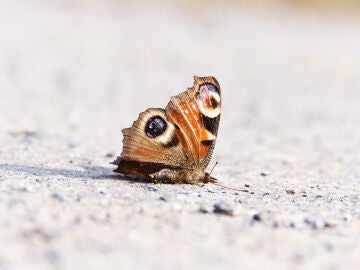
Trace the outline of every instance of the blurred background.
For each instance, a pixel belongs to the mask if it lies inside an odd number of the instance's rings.
[[[352,236],[359,223],[349,223],[359,219],[360,137],[360,0],[193,1],[37,0],[0,0],[0,187],[2,191],[0,201],[0,269],[73,269],[77,268],[96,269],[106,266],[116,270],[120,264],[137,269],[168,269],[175,265],[180,269],[204,268],[209,269],[263,269],[268,266],[278,270],[306,266],[310,269],[351,269],[358,259],[358,238]],[[156,186],[113,180],[111,161],[120,153],[122,145],[121,129],[129,126],[148,107],[164,107],[172,96],[192,85],[194,76],[216,76],[222,87],[223,105],[218,139],[213,161],[220,161],[213,174],[224,184],[234,187],[247,185],[256,192],[235,194],[210,187]],[[199,204],[208,203],[211,207],[216,200],[230,199],[241,203],[243,217],[224,219],[198,212]],[[335,233],[327,235],[308,216],[334,222]],[[271,212],[257,228],[248,220],[254,210]],[[175,205],[158,199],[162,191],[176,196]]]
[[[171,96],[192,85],[192,76],[212,75],[217,77],[223,87],[223,118],[219,135],[228,137],[227,144],[220,140],[225,153],[234,147],[246,148],[239,139],[239,133],[250,138],[261,137],[256,130],[258,126],[279,132],[283,129],[290,138],[310,128],[319,128],[328,123],[345,126],[358,121],[358,110],[360,59],[359,1],[312,0],[274,1],[120,1],[110,0],[66,1],[16,0],[2,2],[0,13],[0,76],[1,109],[6,118],[2,120],[2,128],[8,131],[22,129],[41,130],[65,135],[69,134],[80,143],[88,143],[91,148],[106,136],[106,152],[121,148],[120,130],[137,118],[138,113],[149,107],[164,107]],[[222,134],[222,130],[234,130]]]

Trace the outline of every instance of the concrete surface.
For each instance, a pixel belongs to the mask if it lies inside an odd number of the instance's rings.
[[[281,11],[265,12],[233,5],[172,4],[158,3],[154,6],[107,1],[100,5],[96,2],[48,2],[32,1],[7,1],[0,10],[0,231],[0,269],[330,269],[356,269],[360,262],[360,22],[352,18]],[[213,174],[222,184],[239,190],[232,190],[209,184],[202,186],[150,184],[124,179],[112,173],[113,166],[109,164],[121,150],[121,129],[130,126],[140,112],[149,107],[164,107],[171,96],[192,85],[192,75],[215,75],[223,87],[223,111],[217,144],[211,165],[220,161]]]

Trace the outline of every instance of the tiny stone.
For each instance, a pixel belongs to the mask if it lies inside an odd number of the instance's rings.
[[[267,176],[269,174],[266,172],[261,172],[260,175],[263,176]]]
[[[294,222],[291,222],[287,225],[291,228],[295,228],[295,226],[296,226]]]
[[[332,223],[326,221],[324,224],[324,228],[329,229],[336,227],[336,225]]]
[[[14,137],[21,137],[19,136],[28,137],[32,137],[37,135],[36,132],[27,130],[16,130],[8,133],[10,134],[10,135]]]
[[[234,214],[234,210],[233,205],[227,202],[219,202],[214,204],[214,213],[226,215],[231,216],[235,215]]]
[[[243,185],[247,188],[250,188],[250,185],[248,184]]]
[[[261,214],[260,213],[256,213],[252,216],[252,220],[254,221],[261,222],[262,220]]]
[[[110,152],[106,154],[105,157],[109,158],[114,157],[114,154]]]
[[[60,194],[56,193],[54,193],[50,196],[54,199],[60,201],[64,201],[64,197]]]
[[[286,192],[287,194],[291,194],[292,195],[296,193],[294,189],[287,189]]]
[[[309,218],[305,218],[304,221],[307,225],[308,225],[313,229],[325,228],[324,227],[324,223],[323,223],[319,221],[314,220]]]
[[[154,191],[155,192],[159,190],[159,188],[151,186],[150,186],[146,188],[150,191]]]
[[[201,205],[199,209],[199,212],[203,213],[207,213],[211,212],[211,208],[210,207],[205,205]]]

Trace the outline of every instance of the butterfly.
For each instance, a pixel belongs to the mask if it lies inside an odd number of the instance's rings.
[[[150,108],[142,112],[130,128],[123,129],[123,147],[121,155],[111,164],[118,165],[114,172],[146,178],[155,181],[170,183],[183,183],[192,184],[214,182],[215,178],[211,177],[205,170],[209,163],[214,149],[219,125],[221,109],[221,89],[217,80],[213,77],[200,77],[194,76],[193,86],[185,91],[171,98],[165,109],[159,108]]]

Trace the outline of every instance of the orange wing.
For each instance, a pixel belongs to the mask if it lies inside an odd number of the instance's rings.
[[[221,97],[220,87],[217,81],[214,77],[194,77],[194,85],[186,91],[176,96],[172,97],[165,110],[168,119],[176,125],[175,133],[189,161],[189,167],[206,168],[210,160],[213,149],[215,144],[220,117]]]
[[[194,77],[195,81],[193,87],[182,93],[171,98],[165,109],[148,109],[140,114],[138,119],[133,123],[132,127],[123,129],[123,150],[120,157],[112,163],[119,166],[115,171],[120,173],[147,176],[164,168],[175,169],[199,169],[203,172],[209,163],[215,143],[220,117],[221,98],[220,87],[215,78],[211,77]]]

